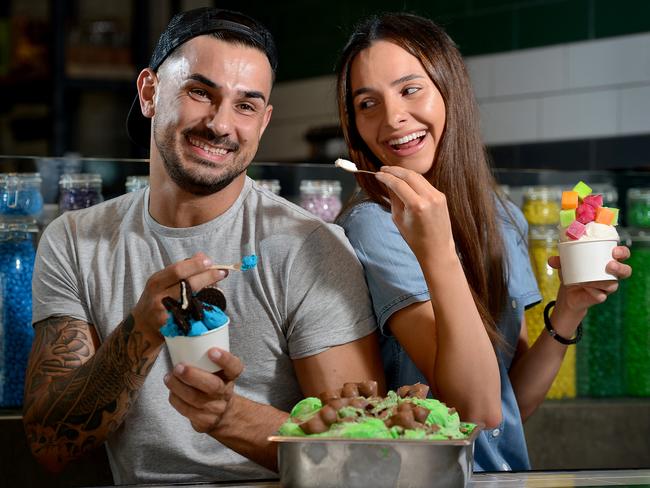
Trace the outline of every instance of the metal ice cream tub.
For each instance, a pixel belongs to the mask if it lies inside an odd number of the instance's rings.
[[[281,485],[285,488],[370,488],[397,487],[401,488],[448,487],[463,487],[467,485],[472,474],[474,441],[481,431],[478,425],[467,439],[459,440],[353,439],[273,436],[268,439],[278,444],[278,461]]]

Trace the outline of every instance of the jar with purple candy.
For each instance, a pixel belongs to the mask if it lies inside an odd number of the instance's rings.
[[[300,185],[300,206],[327,222],[333,222],[340,211],[342,206],[341,199],[341,185],[339,181],[335,180],[303,180]]]
[[[38,229],[36,220],[30,219],[0,221],[0,297],[1,301],[0,326],[0,408],[16,408],[22,406],[26,367],[34,335],[32,324],[32,304],[31,285],[35,256],[35,239]]]
[[[43,208],[43,198],[41,192],[41,177],[39,173],[0,173],[0,216],[13,218],[15,217],[38,216],[41,212]]]
[[[59,181],[60,192],[59,203],[59,208],[61,212],[86,208],[99,203],[103,202],[102,187],[102,180],[101,175],[92,173],[74,173],[70,174],[62,174]]]

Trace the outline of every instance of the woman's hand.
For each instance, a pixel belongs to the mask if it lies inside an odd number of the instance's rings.
[[[584,317],[589,307],[599,303],[603,303],[609,295],[617,290],[619,285],[617,281],[609,280],[607,281],[598,281],[575,285],[566,286],[562,284],[559,289],[556,307],[558,311],[563,309]],[[625,246],[616,246],[611,253],[614,259],[607,264],[606,271],[615,276],[620,280],[629,278],[632,273],[631,267],[623,262],[629,258],[630,254],[630,250]],[[558,256],[553,256],[548,259],[548,264],[552,267],[559,270],[560,276],[562,280],[560,260]]]
[[[452,234],[448,209],[445,195],[436,189],[420,174],[404,168],[392,166],[383,166],[376,176],[379,181],[387,186],[390,199],[393,220],[402,235],[419,260],[432,260],[449,255],[456,256],[455,246]]]

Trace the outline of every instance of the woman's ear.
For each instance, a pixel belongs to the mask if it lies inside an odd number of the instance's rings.
[[[149,68],[145,68],[140,73],[137,80],[137,86],[141,111],[144,116],[151,119],[154,116],[155,110],[154,98],[157,86],[157,76],[155,72]]]

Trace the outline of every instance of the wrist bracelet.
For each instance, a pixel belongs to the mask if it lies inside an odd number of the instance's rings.
[[[543,316],[545,327],[551,337],[560,343],[564,345],[568,345],[577,344],[581,340],[582,336],[582,323],[580,322],[577,328],[575,337],[571,339],[567,339],[563,337],[556,332],[552,326],[550,319],[549,314],[550,309],[557,303],[553,300],[548,303],[545,307],[543,312]]]

